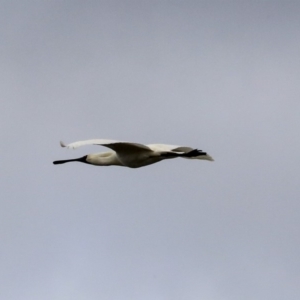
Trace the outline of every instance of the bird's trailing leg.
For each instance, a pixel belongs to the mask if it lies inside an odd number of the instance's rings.
[[[190,158],[194,157],[207,155],[207,153],[202,151],[202,150],[195,149],[186,153],[181,153],[169,152],[161,153],[160,157],[170,158],[181,157],[185,157]]]
[[[207,153],[202,151],[202,150],[195,149],[182,155],[184,157],[194,157],[207,155]]]

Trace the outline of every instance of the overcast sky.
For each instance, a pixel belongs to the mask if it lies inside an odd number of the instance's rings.
[[[264,300],[300,300],[300,170],[300,120],[300,1],[86,1],[3,0],[0,12],[0,108],[1,161],[0,198],[0,299],[7,300]],[[107,149],[93,146],[70,150],[60,148],[59,141],[72,142],[91,138],[116,139],[144,143],[162,143],[189,146],[204,150],[214,157],[215,162],[174,159],[138,169],[115,167],[98,167],[77,163],[54,166],[52,160],[78,157]]]

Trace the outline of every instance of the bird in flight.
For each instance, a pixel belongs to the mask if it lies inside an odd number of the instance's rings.
[[[170,159],[179,157],[189,159],[196,159],[213,161],[213,158],[205,152],[190,147],[159,144],[154,144],[146,145],[138,143],[126,142],[112,140],[96,139],[91,140],[79,141],[67,145],[60,141],[60,146],[73,149],[86,145],[98,145],[106,147],[112,150],[107,152],[89,154],[79,158],[64,160],[58,160],[53,162],[54,165],[70,162],[79,162],[99,166],[109,166],[113,165],[118,166],[122,166],[132,168],[137,168],[153,164],[166,159]]]

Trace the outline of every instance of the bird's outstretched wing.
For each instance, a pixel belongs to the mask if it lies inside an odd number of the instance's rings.
[[[124,142],[114,140],[98,139],[91,139],[93,140],[89,140],[74,142],[67,145],[65,143],[61,142],[60,143],[61,146],[70,149],[75,149],[82,146],[89,145],[99,145],[107,147],[117,152],[143,152],[147,151],[152,152],[152,151],[148,146],[141,144],[138,143]]]

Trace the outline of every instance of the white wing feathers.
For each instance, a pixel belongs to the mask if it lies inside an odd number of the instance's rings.
[[[100,145],[105,146],[112,149],[113,145],[117,145],[119,146],[124,145],[125,147],[129,145],[136,146],[143,149],[148,150],[150,149],[154,151],[173,151],[179,153],[185,153],[185,152],[193,150],[193,148],[177,146],[176,145],[156,144],[145,145],[136,143],[127,142],[114,140],[98,139],[90,139],[92,140],[79,141],[68,144],[63,143],[65,142],[60,141],[60,143],[61,147],[65,147],[69,149],[74,149],[78,148],[82,146],[91,145]]]
[[[94,139],[92,140],[80,141],[72,143],[67,145],[60,141],[60,145],[69,149],[75,149],[82,146],[89,145],[99,145],[107,147],[117,152],[136,152],[147,151],[151,151],[151,149],[145,145],[136,143],[124,142],[113,140],[98,139]]]
[[[102,145],[116,143],[120,141],[111,140],[101,139],[93,139],[91,140],[79,141],[71,143],[67,145],[61,141],[60,143],[61,147],[65,147],[69,149],[75,149],[82,146],[89,145]]]

